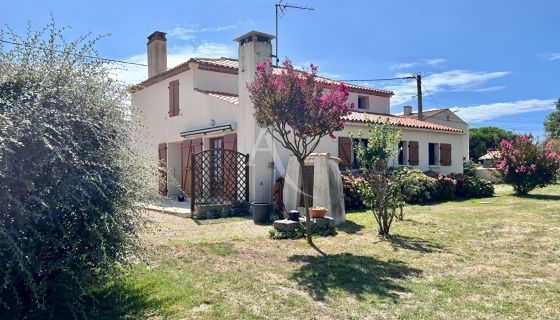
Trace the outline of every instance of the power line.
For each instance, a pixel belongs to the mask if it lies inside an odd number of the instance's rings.
[[[75,56],[79,56],[91,59],[101,60],[102,61],[113,62],[117,63],[134,65],[147,67],[148,65],[144,64],[125,61],[114,59],[104,58],[86,55],[75,54],[71,53],[71,54]],[[14,45],[25,46],[37,49],[39,48],[32,46],[28,44],[23,44],[10,41],[2,39],[0,39],[0,42],[6,43]],[[55,52],[61,53],[65,53],[63,51],[59,50],[55,50]]]
[[[364,82],[383,81],[402,80],[410,79],[414,79],[417,77],[413,76],[407,76],[405,77],[386,78],[368,79],[352,79],[342,80],[338,80],[336,81],[347,82]]]

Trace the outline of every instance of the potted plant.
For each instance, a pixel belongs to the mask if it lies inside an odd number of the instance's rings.
[[[310,208],[309,209],[310,213],[312,218],[324,218],[326,214],[327,210],[326,208],[322,207],[315,206]]]

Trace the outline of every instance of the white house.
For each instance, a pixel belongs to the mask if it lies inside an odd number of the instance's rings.
[[[166,60],[166,33],[155,32],[148,37],[148,79],[137,85],[132,97],[132,103],[140,112],[149,136],[148,144],[155,157],[159,155],[160,162],[168,168],[165,178],[167,184],[161,191],[171,196],[184,193],[188,196],[192,190],[192,176],[191,155],[203,150],[230,149],[249,155],[248,178],[248,192],[250,202],[270,202],[274,180],[284,174],[289,155],[288,151],[272,140],[255,122],[246,84],[253,81],[256,65],[272,57],[272,35],[253,31],[234,39],[238,44],[238,58],[193,58],[175,67],[167,69]],[[463,158],[468,147],[467,126],[456,126],[451,122],[441,122],[430,116],[423,122],[410,114],[401,116],[390,115],[391,91],[347,84],[350,93],[349,102],[354,102],[356,109],[346,120],[346,129],[336,133],[337,138],[324,137],[315,151],[329,153],[342,159],[342,166],[349,167],[356,166],[349,135],[367,127],[368,123],[381,123],[388,120],[402,130],[402,151],[394,165],[405,165],[425,170],[431,169],[445,173],[462,172]],[[449,116],[460,121],[450,110]],[[215,178],[212,183],[217,184],[221,181]],[[329,79],[321,78],[325,82],[334,82]],[[223,167],[226,172],[234,168]],[[215,170],[219,164],[211,164]]]

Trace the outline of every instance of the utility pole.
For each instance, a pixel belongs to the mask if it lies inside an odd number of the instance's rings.
[[[278,22],[279,16],[281,16],[285,14],[288,8],[304,10],[312,11],[315,9],[314,8],[302,6],[287,4],[283,4],[281,0],[279,2],[275,4],[275,18],[276,18],[275,22],[276,26],[275,51],[275,64],[277,67],[279,63],[278,42]]]
[[[417,92],[418,114],[418,118],[419,120],[423,120],[423,115],[422,94],[422,90],[421,75],[419,74],[415,74],[414,77],[416,79],[417,83]]]

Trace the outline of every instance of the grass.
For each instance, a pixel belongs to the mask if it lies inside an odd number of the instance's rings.
[[[301,240],[271,240],[267,237],[269,226],[256,226],[248,219],[220,219],[211,224],[199,225],[189,219],[157,213],[149,213],[155,223],[145,237],[150,249],[149,263],[138,263],[124,279],[116,281],[99,293],[103,319],[365,319],[552,319],[560,316],[560,184],[535,191],[527,197],[513,197],[511,188],[498,185],[496,197],[405,208],[405,220],[393,225],[393,237],[383,240],[378,237],[371,213],[364,212],[347,214],[348,221],[334,237],[315,238],[317,247],[327,255],[322,255]]]

